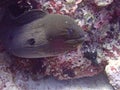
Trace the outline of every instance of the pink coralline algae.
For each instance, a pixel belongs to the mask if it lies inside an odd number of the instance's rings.
[[[91,61],[83,57],[82,56],[80,52],[79,54],[75,51],[62,55],[61,55],[57,57],[51,58],[47,58],[47,60],[44,64],[48,66],[46,69],[46,72],[45,73],[49,75],[52,75],[58,79],[61,80],[73,79],[78,78],[92,76],[97,74],[103,70],[104,68],[104,64],[106,63],[104,63],[97,65],[96,66],[91,64]]]

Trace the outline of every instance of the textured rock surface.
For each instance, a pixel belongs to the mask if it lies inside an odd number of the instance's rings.
[[[105,70],[109,80],[110,84],[112,84],[112,85],[115,89],[116,90],[120,90],[120,60],[119,62],[120,59],[116,60],[112,61],[113,60],[109,61],[109,65],[106,66]]]
[[[104,67],[105,65],[101,63],[102,64],[96,65],[92,65],[91,61],[85,58],[84,59],[80,53],[78,55],[78,53],[74,51],[57,57],[51,58],[47,58],[47,62],[46,60],[45,65],[47,66],[46,71],[45,73],[49,75],[49,74],[54,76],[55,77],[60,80],[65,80],[79,78],[93,76],[99,73],[104,70]]]
[[[100,6],[106,6],[112,3],[114,1],[112,0],[94,0],[97,5]]]

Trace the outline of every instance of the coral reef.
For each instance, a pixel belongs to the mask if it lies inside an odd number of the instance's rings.
[[[15,7],[16,4],[21,11],[21,6],[25,7],[20,13],[17,13],[17,16],[27,10],[36,9],[44,10],[45,11],[49,13],[55,13],[59,14],[68,15],[73,18],[75,19],[75,20],[82,29],[87,33],[85,42],[84,42],[82,46],[75,51],[72,51],[66,54],[61,55],[57,57],[43,58],[42,60],[38,59],[37,60],[33,59],[31,60],[27,59],[23,59],[12,56],[11,55],[11,59],[15,61],[10,62],[10,66],[9,67],[12,73],[22,73],[20,72],[26,73],[30,73],[31,75],[34,79],[39,77],[41,73],[44,76],[51,75],[55,77],[60,80],[64,80],[71,79],[93,76],[100,73],[100,72],[104,71],[105,65],[106,67],[105,71],[110,81],[110,82],[116,90],[120,89],[119,79],[119,75],[120,51],[120,8],[120,1],[118,0],[88,0],[27,0],[27,4],[30,7],[26,7],[26,5],[26,4],[20,4],[22,2],[8,5],[4,3],[2,5],[0,2],[0,7],[3,8],[4,4],[7,6],[11,7]],[[10,9],[14,11],[13,13],[16,13],[16,10]]]

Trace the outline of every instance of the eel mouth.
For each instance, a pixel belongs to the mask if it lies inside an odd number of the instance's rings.
[[[84,42],[85,37],[81,37],[83,38],[73,39],[68,40],[64,43],[68,44],[72,44],[72,45],[76,44],[80,44]]]
[[[73,39],[69,40],[65,41],[67,42],[61,43],[60,42],[60,47],[58,44],[54,43],[50,44],[52,43],[48,44],[45,44],[41,45],[37,44],[30,46],[31,45],[27,46],[19,47],[9,49],[9,50],[8,52],[18,57],[29,58],[37,58],[52,57],[57,56],[64,53],[68,52],[72,50],[77,49],[77,46],[81,45],[83,41],[83,39]]]

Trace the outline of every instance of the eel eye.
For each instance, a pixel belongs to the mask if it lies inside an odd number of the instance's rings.
[[[35,43],[35,39],[33,38],[31,38],[27,40],[27,43],[30,45],[34,45]]]
[[[73,35],[74,31],[72,28],[68,28],[67,31],[68,31],[68,35],[71,35],[69,36]]]

